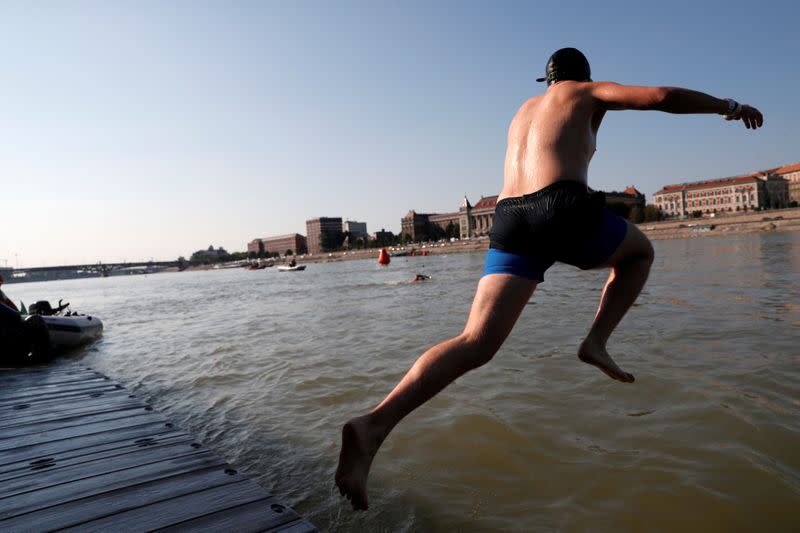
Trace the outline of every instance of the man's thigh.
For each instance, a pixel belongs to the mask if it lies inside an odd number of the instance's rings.
[[[652,258],[653,254],[653,248],[651,242],[637,226],[629,221],[626,221],[627,225],[627,231],[623,240],[609,258],[595,268],[608,268],[631,259],[637,258],[648,257]]]

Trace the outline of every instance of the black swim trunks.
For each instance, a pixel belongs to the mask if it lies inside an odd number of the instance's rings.
[[[486,257],[484,274],[513,274],[540,282],[544,281],[544,272],[557,261],[576,266],[582,269],[591,269],[604,263],[623,241],[627,231],[627,221],[608,211],[605,206],[605,194],[601,192],[590,193],[585,184],[574,181],[563,181],[555,183],[528,195],[500,200],[496,206],[490,237],[490,248]]]

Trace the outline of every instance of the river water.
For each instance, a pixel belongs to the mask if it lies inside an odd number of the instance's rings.
[[[461,331],[482,267],[482,254],[395,258],[387,269],[370,260],[308,265],[306,272],[223,270],[7,285],[6,292],[17,301],[66,298],[75,310],[100,316],[106,327],[103,339],[70,355],[123,383],[325,531],[797,531],[800,513],[800,232],[654,242],[656,257],[650,281],[608,345],[620,366],[636,375],[635,385],[618,384],[574,357],[593,315],[606,273],[556,265],[547,274],[505,345],[489,364],[465,376],[398,425],[371,466],[369,512],[353,513],[333,485],[342,423],[379,402],[425,348]],[[408,283],[417,271],[433,276],[427,283]]]

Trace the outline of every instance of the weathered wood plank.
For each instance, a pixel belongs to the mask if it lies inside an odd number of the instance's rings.
[[[40,401],[51,401],[55,399],[66,398],[84,395],[90,396],[92,393],[119,390],[124,388],[120,385],[107,380],[97,380],[97,382],[81,382],[73,384],[67,384],[52,391],[45,391],[33,389],[23,391],[18,395],[4,394],[0,399],[0,407],[23,403],[31,404]]]
[[[73,415],[66,413],[61,417],[46,422],[22,423],[5,428],[0,433],[0,442],[6,439],[34,434],[36,435],[45,434],[59,430],[92,424],[111,422],[122,419],[126,419],[140,414],[153,412],[153,408],[139,404],[116,410],[99,413],[92,413],[81,415]]]
[[[240,477],[227,475],[222,468],[217,467],[209,469],[200,470],[154,480],[72,500],[43,508],[34,512],[22,514],[0,521],[0,529],[12,529],[23,526],[32,531],[47,531],[78,526],[84,523],[109,517],[122,512],[128,511],[169,499],[192,494],[205,489],[229,485],[241,481]],[[111,532],[126,529],[120,527],[110,529]],[[196,513],[201,514],[202,510],[195,509]]]
[[[214,468],[224,470],[227,466],[222,460],[207,451],[152,463],[52,486],[46,486],[0,498],[0,520],[43,509],[52,506],[152,481],[163,479],[182,474]]]
[[[0,372],[0,388],[18,388],[16,389],[28,388],[35,385],[50,385],[74,383],[83,380],[94,378],[103,377],[103,375],[94,371],[84,371],[73,373],[56,375],[45,373],[34,374],[26,376],[16,375],[11,375],[7,372]]]
[[[205,456],[210,455],[209,451],[204,449],[200,450],[191,447],[189,442],[170,443],[161,447],[140,447],[121,455],[108,457],[101,457],[89,462],[61,468],[32,468],[27,476],[20,476],[3,482],[3,496],[0,501],[5,497],[12,497],[18,494],[35,490],[43,486],[50,486],[78,482],[82,480],[122,472],[129,469],[133,469],[167,461],[176,461],[191,462],[194,456]],[[59,460],[54,459],[57,466]]]
[[[265,532],[274,533],[309,533],[318,531],[315,527],[305,520],[299,520],[294,522],[265,530]]]
[[[25,459],[0,466],[0,484],[4,480],[22,475],[26,475],[31,468],[43,469],[48,468],[57,468],[79,464],[103,457],[109,457],[127,452],[132,449],[150,446],[158,446],[164,444],[178,442],[189,442],[194,448],[200,448],[200,444],[195,442],[193,437],[181,431],[172,431],[166,433],[99,444],[94,446],[71,449],[59,449],[48,455],[39,455],[34,458]]]
[[[304,524],[303,528],[299,529],[297,533],[309,533],[317,530],[300,517],[296,513],[271,499],[255,501],[183,522],[172,526],[156,530],[160,533],[177,533],[181,532],[204,533],[230,532],[243,533],[255,533],[263,531],[285,531],[294,524]]]
[[[0,465],[13,463],[21,461],[29,461],[47,457],[57,453],[69,453],[73,451],[79,451],[89,447],[108,445],[129,440],[152,437],[174,431],[171,427],[167,427],[166,423],[159,421],[125,427],[120,427],[110,432],[98,432],[75,436],[67,439],[43,442],[36,442],[17,448],[0,451]]]
[[[3,432],[3,429],[19,425],[34,424],[50,421],[64,417],[71,417],[94,414],[98,414],[120,410],[130,407],[142,405],[142,401],[136,398],[130,398],[127,393],[122,393],[119,398],[110,398],[105,395],[97,398],[82,398],[71,401],[66,401],[53,405],[38,405],[22,409],[10,409],[4,412],[0,410],[0,436]]]
[[[194,519],[196,524],[211,519],[215,513],[222,512],[234,507],[239,507],[242,503],[261,502],[269,509],[271,505],[277,505],[274,498],[269,498],[260,486],[245,479],[241,482],[207,489],[183,496],[167,499],[91,522],[85,522],[68,531],[93,532],[107,532],[112,526],[143,531],[157,530],[171,526],[175,527],[179,524]],[[273,511],[267,516],[262,516],[263,523],[278,525],[287,521],[288,516]],[[176,528],[189,531],[188,528]]]
[[[161,415],[153,411],[140,410],[128,417],[90,424],[73,426],[35,434],[30,434],[0,439],[0,452],[6,450],[48,441],[57,441],[94,433],[112,432],[133,425],[140,425],[165,420]]]
[[[4,418],[11,418],[15,416],[25,416],[25,413],[51,410],[56,411],[63,408],[69,408],[73,404],[79,404],[82,402],[95,401],[101,399],[109,403],[115,401],[119,398],[125,397],[136,398],[126,390],[114,388],[110,390],[86,394],[74,395],[62,398],[52,398],[45,400],[41,400],[31,403],[20,402],[2,406],[0,406],[0,412]],[[19,412],[24,410],[24,414]]]
[[[112,380],[98,372],[72,364],[7,371],[0,369],[0,531],[48,531],[67,528],[83,531],[149,530],[163,528],[188,531],[290,531],[297,533],[317,530],[313,526],[228,465]]]

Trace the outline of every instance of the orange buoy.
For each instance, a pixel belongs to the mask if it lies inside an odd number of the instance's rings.
[[[379,264],[383,266],[387,266],[390,262],[390,258],[385,248],[382,248],[379,255],[378,260],[378,264]]]
[[[416,251],[413,251],[409,254],[412,256],[416,256]]]
[[[428,251],[426,250],[425,249],[422,253],[422,256],[426,256],[428,255]]]

